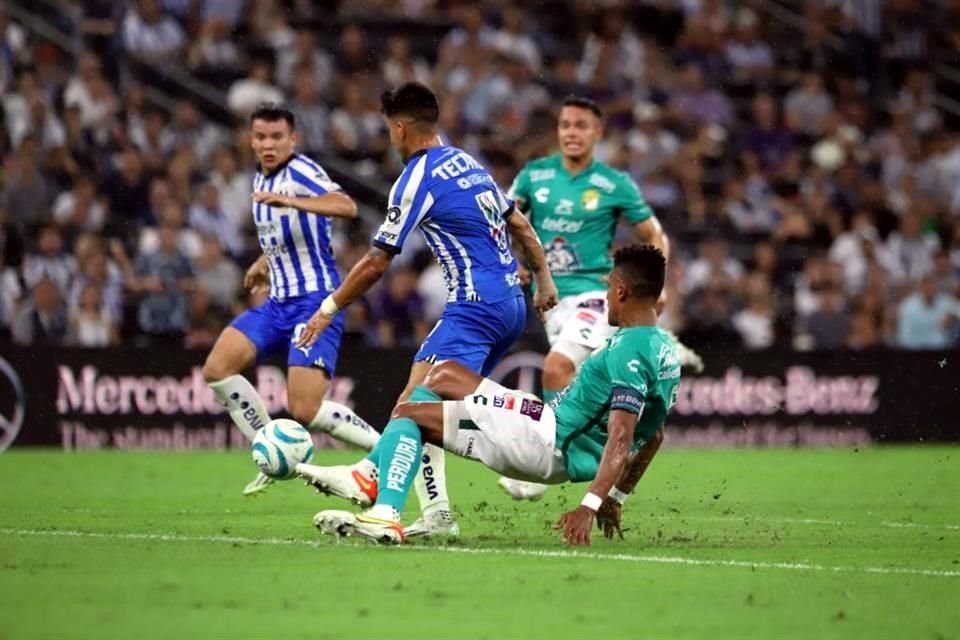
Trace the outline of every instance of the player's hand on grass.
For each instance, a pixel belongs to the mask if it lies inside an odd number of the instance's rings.
[[[296,348],[308,348],[312,346],[322,332],[331,324],[333,317],[324,313],[321,309],[317,309],[317,311],[313,314],[296,341]]]
[[[594,520],[595,512],[584,506],[579,506],[575,509],[563,514],[554,526],[555,529],[561,529],[561,540],[571,545],[591,545],[591,532]]]
[[[607,498],[601,506],[596,515],[598,529],[602,530],[604,535],[608,539],[612,539],[614,532],[618,534],[620,539],[624,539],[621,523],[622,505],[611,498]]]
[[[289,196],[263,191],[257,191],[253,193],[253,200],[260,204],[264,204],[270,206],[289,207],[291,200]]]

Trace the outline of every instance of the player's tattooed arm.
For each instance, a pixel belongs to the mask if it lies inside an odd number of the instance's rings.
[[[564,514],[554,527],[562,530],[562,539],[572,545],[591,544],[590,535],[598,508],[602,509],[602,497],[606,497],[617,480],[621,477],[627,464],[632,444],[637,417],[636,413],[620,409],[612,409],[607,424],[608,438],[604,448],[597,473],[589,488],[587,496],[582,504],[575,509]],[[596,506],[587,506],[591,497],[598,502]]]
[[[342,192],[332,192],[317,196],[289,196],[263,191],[253,193],[254,200],[258,203],[273,206],[293,208],[315,214],[333,217],[355,218],[358,212],[357,205],[351,197]]]
[[[665,257],[669,262],[669,255],[670,245],[669,240],[662,226],[654,215],[634,225],[634,234],[637,241],[645,244],[649,244],[654,246],[661,250]]]
[[[631,455],[612,491],[605,499],[597,513],[597,524],[606,538],[611,539],[615,533],[622,539],[623,533],[621,526],[621,518],[623,502],[626,498],[632,492],[657,452],[663,440],[663,432],[661,427],[654,436],[635,453]]]
[[[664,437],[662,428],[656,432],[649,442],[645,443],[631,458],[629,463],[626,467],[615,485],[617,489],[626,494],[632,493],[637,484],[647,469],[659,449]]]
[[[388,268],[393,258],[393,254],[376,247],[372,247],[365,256],[358,261],[347,275],[342,283],[324,302],[331,301],[335,307],[330,313],[322,306],[314,313],[297,341],[297,347],[308,347],[313,344],[325,328],[330,325],[338,310],[343,308],[361,297],[381,278]]]
[[[538,237],[530,222],[522,215],[514,214],[506,218],[511,239],[519,245],[528,267],[533,274],[533,278],[537,288],[534,298],[534,305],[540,315],[557,305],[558,297],[557,289],[547,265],[545,253]]]

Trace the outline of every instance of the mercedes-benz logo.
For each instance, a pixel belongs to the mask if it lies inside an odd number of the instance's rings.
[[[5,451],[13,443],[20,431],[24,420],[26,404],[26,397],[22,383],[17,373],[7,361],[0,356],[0,452]]]

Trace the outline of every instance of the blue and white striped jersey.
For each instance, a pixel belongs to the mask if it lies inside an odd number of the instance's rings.
[[[271,297],[280,300],[317,292],[330,293],[340,285],[340,279],[330,245],[331,236],[330,221],[328,217],[291,208],[270,206],[253,202],[253,214],[261,249],[268,258],[271,278]],[[339,185],[332,181],[321,166],[304,155],[297,153],[269,174],[262,173],[259,167],[254,177],[253,191],[267,191],[289,196],[312,197],[340,190]]]
[[[391,190],[387,215],[373,242],[375,246],[396,255],[413,229],[419,228],[443,272],[448,287],[448,302],[479,301],[496,302],[520,293],[517,264],[513,256],[506,221],[513,204],[503,193],[485,168],[463,150],[449,146],[440,146],[417,152],[412,156]]]

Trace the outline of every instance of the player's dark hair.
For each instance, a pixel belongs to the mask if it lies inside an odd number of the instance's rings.
[[[425,85],[415,82],[409,82],[393,90],[385,91],[381,96],[382,113],[388,118],[405,117],[430,126],[436,125],[439,119],[439,104],[436,95]]]
[[[600,121],[604,120],[605,116],[603,111],[595,101],[587,97],[576,95],[568,95],[563,101],[561,107],[575,107],[585,109],[591,111]]]
[[[631,295],[636,298],[645,298],[658,299],[664,286],[666,271],[666,260],[663,253],[657,248],[649,244],[628,246],[617,250],[614,254],[614,266],[620,272],[630,289]]]
[[[292,131],[295,129],[295,117],[293,111],[285,105],[277,103],[260,103],[250,115],[250,126],[256,120],[262,120],[268,122],[276,122],[282,120],[286,121]]]

